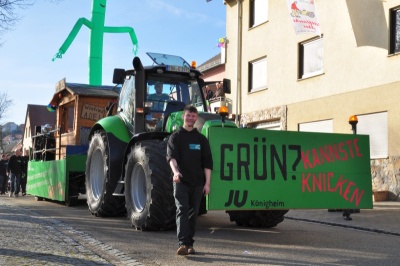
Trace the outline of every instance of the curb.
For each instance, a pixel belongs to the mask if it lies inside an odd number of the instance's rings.
[[[383,234],[398,236],[400,236],[400,233],[394,232],[389,231],[380,229],[364,227],[361,226],[347,225],[339,223],[328,222],[317,220],[301,218],[298,218],[285,216],[285,219],[301,221],[313,223],[321,224],[339,227],[354,229],[358,230],[371,232]]]

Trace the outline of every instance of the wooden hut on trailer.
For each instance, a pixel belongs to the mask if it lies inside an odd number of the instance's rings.
[[[107,115],[108,109],[111,103],[116,103],[119,95],[119,88],[112,86],[96,86],[84,84],[68,83],[63,79],[56,84],[56,90],[49,105],[50,108],[56,111],[56,129],[54,130],[55,146],[55,159],[60,159],[65,157],[66,153],[66,146],[73,153],[86,153],[88,146],[88,135],[92,126],[100,119]],[[112,110],[112,114],[115,114],[115,106]]]

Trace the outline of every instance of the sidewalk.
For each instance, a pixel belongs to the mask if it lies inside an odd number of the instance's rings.
[[[381,201],[373,203],[373,209],[364,209],[360,210],[360,213],[352,213],[351,216],[353,220],[351,221],[347,221],[343,219],[342,212],[328,212],[328,210],[290,210],[285,216],[286,219],[306,221],[344,227],[357,229],[393,235],[400,236],[400,201]]]
[[[58,221],[49,217],[45,217],[35,212],[20,206],[13,204],[17,201],[34,201],[33,196],[20,197],[16,199],[7,197],[9,195],[0,195],[0,265],[27,265],[31,266],[40,265],[47,265],[45,266],[55,265],[143,265],[134,260],[126,256],[119,251],[86,235],[82,232],[77,231]],[[107,260],[101,257],[94,252],[94,250],[101,250],[103,254],[111,253],[107,256]],[[78,242],[77,239],[84,239],[84,245]],[[115,255],[119,255],[117,259]]]

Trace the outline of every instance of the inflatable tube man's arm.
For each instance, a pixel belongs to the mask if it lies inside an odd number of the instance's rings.
[[[91,21],[90,21],[85,18],[80,18],[75,24],[73,28],[67,38],[59,49],[59,50],[56,55],[52,58],[52,61],[54,61],[58,58],[62,58],[62,55],[67,51],[71,44],[74,40],[83,25],[87,26],[89,29],[93,29],[93,25]]]
[[[136,57],[138,50],[138,42],[134,29],[130,27],[104,27],[104,32],[111,33],[129,33],[133,46],[133,52]]]

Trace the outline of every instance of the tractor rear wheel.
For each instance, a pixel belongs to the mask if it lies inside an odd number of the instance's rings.
[[[88,206],[93,215],[98,216],[120,216],[126,213],[123,197],[117,197],[112,195],[118,182],[119,177],[115,176],[110,176],[109,171],[108,159],[109,155],[109,150],[106,131],[100,130],[95,132],[91,139],[88,151],[86,166],[85,181],[87,200]]]
[[[173,194],[173,186],[171,170],[166,160],[166,152],[167,142],[158,140],[147,140],[138,143],[131,147],[125,167],[125,201],[128,217],[131,221],[132,226],[139,230],[148,231],[168,230],[176,226],[175,219],[176,209]]]
[[[235,222],[239,226],[253,227],[260,228],[271,228],[276,226],[284,220],[284,216],[289,210],[266,210],[264,211],[258,210],[256,211],[226,211],[230,217],[230,221]]]

